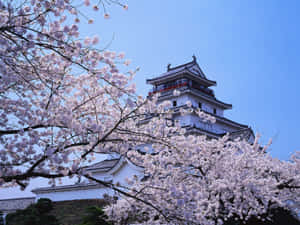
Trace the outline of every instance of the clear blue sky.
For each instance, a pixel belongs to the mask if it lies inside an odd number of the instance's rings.
[[[300,1],[294,0],[285,1],[267,0],[225,0],[214,1],[202,0],[177,1],[171,0],[130,0],[129,5],[129,10],[125,12],[122,8],[114,7],[108,9],[111,15],[109,20],[99,19],[92,25],[82,26],[86,35],[98,34],[101,39],[101,47],[112,41],[109,48],[113,50],[124,51],[132,61],[132,68],[139,66],[140,70],[137,75],[136,80],[138,92],[145,96],[150,87],[145,84],[145,80],[150,77],[156,76],[165,71],[168,63],[175,65],[190,61],[195,53],[201,67],[208,78],[217,81],[216,94],[220,100],[233,104],[233,109],[225,113],[227,117],[238,122],[250,125],[255,132],[259,132],[262,136],[262,140],[265,144],[269,138],[273,138],[273,143],[270,154],[281,159],[288,159],[290,153],[300,149],[300,121],[299,117],[300,107],[299,101],[300,67],[299,57],[300,49],[300,13]]]

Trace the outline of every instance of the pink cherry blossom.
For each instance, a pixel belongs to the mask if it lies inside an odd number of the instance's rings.
[[[107,13],[105,13],[104,16],[105,19],[109,19],[110,17],[111,16]]]

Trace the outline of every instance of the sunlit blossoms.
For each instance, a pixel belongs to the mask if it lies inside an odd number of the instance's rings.
[[[134,198],[123,197],[127,201],[121,200],[115,204],[106,208],[106,212],[113,217],[117,224],[128,224],[123,221],[140,224],[224,224],[228,220],[246,221],[253,216],[266,220],[270,219],[269,212],[272,207],[286,207],[295,212],[299,211],[300,193],[300,175],[299,152],[294,155],[288,163],[273,158],[262,149],[257,142],[250,144],[243,140],[231,140],[226,136],[218,140],[208,140],[204,137],[186,136],[175,136],[171,137],[172,147],[162,147],[156,144],[152,145],[156,149],[160,149],[154,154],[149,154],[141,156],[135,152],[128,154],[131,159],[145,168],[145,179],[141,182],[137,180],[132,180],[132,189],[130,193]],[[136,161],[137,157],[142,159]]]
[[[115,128],[130,129],[131,123],[127,124],[127,120],[133,120],[137,101],[134,87],[131,83],[134,72],[128,75],[120,72],[115,61],[124,58],[124,53],[117,53],[120,57],[116,58],[116,52],[98,50],[95,45],[100,41],[97,36],[92,37],[80,38],[79,27],[76,23],[86,19],[86,15],[82,17],[81,7],[99,9],[99,14],[105,14],[107,3],[113,3],[126,7],[119,2],[115,1],[87,1],[73,3],[66,0],[47,1],[43,0],[33,1],[0,1],[0,109],[0,186],[16,184],[26,187],[28,180],[33,177],[55,178],[81,173],[81,166],[85,165],[92,159],[95,152],[119,151],[119,142],[123,142],[121,136]],[[87,23],[92,23],[90,18]]]

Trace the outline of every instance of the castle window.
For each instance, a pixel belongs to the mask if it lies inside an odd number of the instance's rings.
[[[177,105],[177,101],[173,101],[173,107],[176,107]]]
[[[213,111],[214,114],[216,114],[216,108],[214,108]]]
[[[202,103],[200,102],[199,101],[198,106],[201,110],[202,108]]]

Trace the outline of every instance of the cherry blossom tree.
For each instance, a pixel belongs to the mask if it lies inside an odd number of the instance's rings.
[[[131,219],[143,224],[223,224],[227,219],[236,218],[245,221],[253,215],[268,220],[268,211],[274,206],[291,207],[294,211],[299,201],[299,174],[300,164],[299,153],[295,154],[288,163],[279,161],[266,154],[266,149],[261,150],[257,140],[253,145],[243,140],[231,140],[229,135],[217,140],[209,140],[203,136],[189,136],[176,121],[172,121],[172,110],[170,101],[157,105],[157,95],[150,99],[144,99],[136,94],[133,79],[134,71],[123,73],[117,68],[121,64],[129,65],[129,61],[124,59],[124,54],[105,50],[100,50],[95,47],[99,39],[95,36],[82,39],[78,23],[82,20],[92,24],[93,20],[80,12],[82,7],[97,11],[108,19],[107,7],[113,3],[127,10],[128,6],[116,0],[84,1],[58,0],[0,1],[0,167],[0,187],[18,185],[24,188],[32,178],[41,177],[48,178],[51,184],[54,179],[69,176],[84,176],[113,189],[122,195],[122,199],[106,209],[107,214],[119,224],[126,223]],[[130,189],[96,179],[85,173],[84,168],[95,158],[95,154],[105,154],[115,152],[145,168],[145,178],[141,181],[134,179],[130,181]],[[185,107],[181,107],[181,113],[197,113],[201,119],[213,122],[213,118],[198,110],[193,109],[188,102]],[[135,147],[142,144],[151,144],[149,151],[145,148],[142,155]]]
[[[142,102],[135,93],[135,86],[131,82],[135,72],[121,73],[116,66],[122,63],[128,65],[128,61],[124,59],[124,54],[94,48],[98,41],[98,37],[88,37],[82,40],[80,36],[78,23],[81,18],[86,19],[86,23],[92,23],[92,19],[88,18],[80,11],[83,6],[101,12],[106,19],[109,15],[106,10],[107,5],[115,4],[127,9],[121,2],[109,0],[92,2],[88,0],[82,1],[56,0],[43,0],[17,1],[0,1],[0,98],[0,186],[4,186],[17,184],[25,188],[29,179],[34,177],[57,178],[80,173],[82,166],[94,159],[93,153],[104,153],[111,151],[119,152],[131,145],[123,140],[121,128],[125,130],[131,126],[139,106]]]
[[[250,219],[256,218],[262,221],[271,220],[271,211],[277,207],[286,208],[292,212],[299,213],[300,192],[300,152],[295,153],[288,162],[281,161],[272,157],[266,153],[267,146],[262,149],[259,144],[257,136],[255,143],[251,144],[244,140],[231,140],[228,135],[218,140],[209,140],[202,136],[185,136],[173,135],[171,139],[173,144],[171,148],[154,145],[154,149],[160,149],[153,154],[141,155],[133,151],[129,153],[131,160],[145,167],[145,178],[142,182],[137,180],[131,180],[132,189],[130,193],[134,198],[123,197],[114,205],[109,206],[105,211],[120,224],[130,224],[134,221],[143,224],[224,224],[227,220],[246,222]]]
[[[135,93],[135,85],[132,81],[135,71],[122,72],[116,67],[122,64],[129,65],[129,60],[124,59],[124,53],[117,53],[112,51],[97,49],[98,37],[81,38],[78,24],[82,18],[88,24],[94,22],[81,11],[82,7],[99,12],[106,18],[110,17],[107,11],[108,6],[116,5],[127,10],[128,6],[119,1],[113,0],[81,1],[59,0],[41,0],[17,1],[0,1],[0,40],[1,44],[0,57],[0,187],[5,187],[11,185],[18,185],[25,189],[31,178],[41,177],[49,179],[50,184],[57,178],[76,175],[89,177],[89,174],[84,174],[84,168],[95,159],[95,154],[105,154],[115,152],[123,156],[131,149],[138,145],[148,143],[156,143],[166,146],[170,145],[169,138],[169,133],[177,128],[165,127],[165,118],[170,117],[171,113],[164,110],[168,103],[156,107],[155,100],[144,99]],[[102,181],[98,181],[110,187],[109,183]]]

